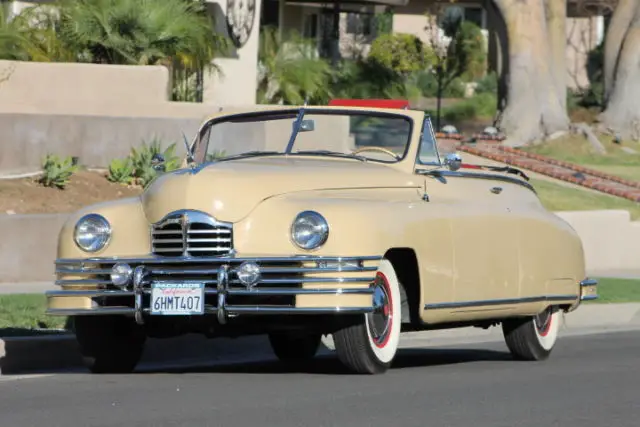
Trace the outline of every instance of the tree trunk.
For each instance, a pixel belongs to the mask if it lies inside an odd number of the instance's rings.
[[[602,113],[600,120],[604,125],[613,129],[624,139],[640,140],[640,18],[640,3],[636,0],[620,0],[612,18],[605,45],[605,94],[606,110]]]
[[[558,85],[560,80],[558,69],[566,73],[564,57],[554,54],[554,60],[548,61],[552,53],[551,43],[564,45],[566,36],[556,29],[550,33],[545,3],[538,0],[494,0],[506,24],[508,40],[508,67],[509,73],[506,77],[508,85],[507,105],[503,113],[501,127],[506,133],[511,145],[523,145],[548,136],[560,131],[566,131],[570,125],[565,107],[566,97],[566,85],[559,94]],[[564,12],[558,12],[559,7],[553,6],[553,13],[549,15],[550,21],[554,22],[563,21]],[[565,1],[560,2],[566,7]],[[557,40],[561,35],[562,41]]]
[[[552,78],[554,79],[562,109],[566,111],[567,103],[567,79],[566,56],[567,37],[566,32],[566,16],[567,8],[566,1],[550,0],[546,0],[545,5],[547,31],[549,39],[551,53],[550,58],[550,63]]]
[[[487,20],[490,29],[489,38],[489,67],[491,71],[495,72],[498,78],[497,91],[497,109],[499,113],[497,118],[497,122],[492,125],[496,126],[500,121],[501,112],[505,109],[507,102],[507,94],[508,90],[507,83],[507,77],[509,74],[509,63],[506,58],[508,51],[508,38],[506,24],[495,3],[491,1],[486,3]]]

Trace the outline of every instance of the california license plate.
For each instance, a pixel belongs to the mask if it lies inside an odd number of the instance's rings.
[[[152,315],[202,315],[204,312],[204,284],[200,283],[152,283],[150,306]]]

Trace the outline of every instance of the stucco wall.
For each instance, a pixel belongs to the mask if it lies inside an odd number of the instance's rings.
[[[56,255],[57,235],[67,215],[63,214],[25,215],[12,215],[0,214],[0,234],[4,238],[0,242],[0,251],[3,255],[0,259],[0,283],[41,282],[53,280],[53,262]],[[613,211],[602,211],[560,212],[556,214],[569,222],[579,234],[583,242],[587,268],[590,274],[615,270],[638,270],[640,263],[640,222],[631,222],[627,211]]]
[[[89,105],[104,109],[117,108],[124,104],[149,104],[166,102],[169,98],[170,90],[169,71],[163,66],[131,66],[71,63],[44,63],[34,62],[0,61],[0,88],[0,108],[4,111],[15,111],[25,107],[37,106],[43,111],[52,112],[75,104]]]
[[[205,73],[204,82],[203,99],[205,103],[213,103],[219,105],[254,104],[256,101],[259,34],[262,0],[255,0],[255,12],[251,33],[245,44],[238,48],[234,48],[227,57],[219,57],[213,62],[220,68],[220,72],[212,71]],[[207,0],[209,11],[217,23],[217,32],[228,35],[226,23],[227,5],[226,0]]]
[[[179,142],[178,149],[182,150],[182,132],[190,141],[202,120],[221,109],[216,105],[205,103],[182,103],[169,101],[169,74],[164,67],[98,65],[92,64],[42,63],[0,61],[0,175],[28,172],[38,169],[44,156],[48,153],[63,155],[79,156],[82,163],[88,166],[104,166],[115,157],[126,155],[131,146],[156,136],[168,142]],[[254,104],[253,100],[243,103],[239,97],[227,106]]]
[[[11,283],[41,281],[53,281],[54,263],[57,245],[57,235],[67,217],[67,214],[17,215],[11,215],[1,214],[0,219],[0,254],[0,282],[7,282]]]
[[[43,159],[48,153],[64,156],[78,156],[81,164],[91,167],[106,167],[115,157],[123,157],[129,154],[131,146],[138,146],[145,140],[149,141],[155,136],[167,143],[177,142],[177,153],[184,153],[182,131],[191,140],[204,117],[183,118],[167,117],[125,117],[31,114],[0,114],[0,134],[2,141],[0,148],[0,175],[32,172],[40,169]]]

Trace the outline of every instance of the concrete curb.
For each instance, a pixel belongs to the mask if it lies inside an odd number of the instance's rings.
[[[205,364],[212,363],[228,363],[270,359],[275,358],[265,335],[236,338],[226,338],[208,339],[196,334],[170,339],[149,339],[142,360],[142,364],[160,364],[179,365],[189,362]],[[0,340],[0,375],[83,368],[74,335],[53,335],[34,337],[8,337]],[[640,328],[640,303],[625,303],[623,304],[584,304],[577,311],[564,315],[562,330],[569,333],[591,333],[604,332],[619,329]],[[478,342],[502,339],[500,328],[491,328],[487,330],[476,328],[462,328],[458,329],[403,333],[400,346],[404,348],[409,347],[441,345],[464,342]],[[332,337],[323,337],[323,353],[333,349]]]

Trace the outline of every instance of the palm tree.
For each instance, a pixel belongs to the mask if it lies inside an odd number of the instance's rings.
[[[225,51],[229,45],[226,39],[215,32],[212,20],[207,14],[202,2],[185,0],[60,0],[55,3],[27,8],[8,21],[4,8],[0,8],[0,58],[17,60],[87,62],[110,64],[143,65],[171,65],[177,63],[186,67],[208,67],[216,55]]]
[[[75,60],[75,54],[67,49],[57,36],[56,29],[57,20],[50,10],[37,7],[27,8],[16,16],[10,17],[7,10],[0,6],[0,59],[23,61],[38,61],[42,62]]]
[[[169,65],[176,63],[186,67],[202,67],[209,66],[216,55],[228,46],[226,40],[215,32],[212,20],[207,14],[203,2],[184,0],[60,0],[60,37],[84,55],[90,62],[114,64],[145,65]]]
[[[331,67],[327,61],[318,57],[316,48],[312,42],[299,37],[296,33],[292,33],[288,41],[282,40],[276,29],[269,27],[264,27],[261,32],[259,50],[258,91],[257,95],[259,103],[272,104],[282,103],[300,105],[307,99],[319,102],[325,102],[330,95],[329,90],[332,74]]]

